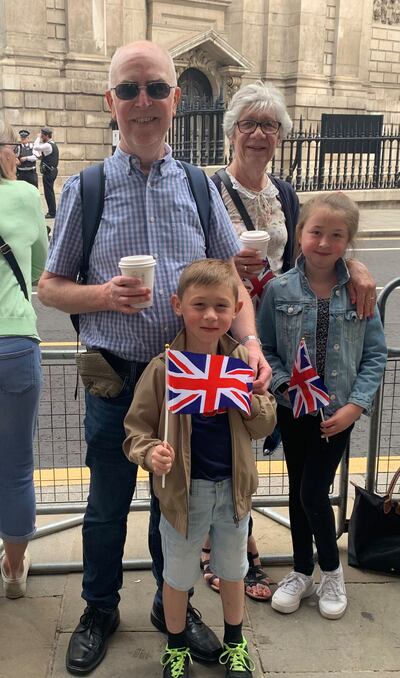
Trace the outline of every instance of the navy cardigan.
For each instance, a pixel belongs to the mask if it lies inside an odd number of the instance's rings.
[[[299,201],[296,193],[291,184],[270,174],[268,176],[279,192],[278,198],[281,204],[282,210],[284,214],[288,236],[287,241],[283,255],[283,263],[282,272],[289,270],[293,265],[294,248],[295,244],[294,240],[295,228],[299,215]],[[217,173],[210,177],[216,186],[221,195],[221,179]]]

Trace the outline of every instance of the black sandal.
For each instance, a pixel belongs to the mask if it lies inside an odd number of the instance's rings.
[[[206,560],[200,560],[200,567],[203,572],[203,577],[205,582],[211,589],[217,593],[220,593],[219,586],[214,583],[217,579],[219,583],[219,577],[213,573],[210,567],[210,559]],[[202,553],[210,554],[211,549],[207,548],[202,548]]]
[[[249,569],[244,579],[245,589],[245,594],[250,598],[257,601],[264,602],[268,601],[273,596],[269,586],[270,581],[267,575],[260,565],[254,565],[254,560],[260,557],[258,553],[253,554],[248,551]],[[251,587],[261,585],[267,593],[267,596],[260,596],[251,592],[247,591],[247,587]]]

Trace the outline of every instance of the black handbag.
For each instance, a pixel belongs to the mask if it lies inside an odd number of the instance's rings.
[[[396,484],[400,477],[400,466],[393,477],[388,489],[388,493],[384,496],[369,492],[353,483],[356,492],[354,505],[348,528],[348,562],[350,566],[391,574],[400,575],[400,500],[393,499],[393,495]]]

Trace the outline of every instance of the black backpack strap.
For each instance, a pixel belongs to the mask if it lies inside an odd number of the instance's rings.
[[[104,205],[105,189],[104,163],[100,163],[89,167],[80,172],[80,192],[82,212],[82,258],[76,282],[79,284],[86,284],[89,265],[89,261],[91,252],[101,219]],[[79,335],[79,315],[75,314],[71,316],[71,322]]]
[[[80,191],[82,210],[82,247],[83,251],[81,264],[78,276],[78,282],[81,284],[86,284],[90,256],[93,245],[102,216],[104,204],[105,186],[104,163],[91,166],[80,172]]]
[[[204,171],[200,168],[184,161],[180,161],[188,179],[189,185],[192,193],[195,200],[200,220],[204,235],[206,248],[206,252],[208,252],[209,246],[209,229],[211,210],[211,202],[210,189],[207,177]]]
[[[222,168],[215,173],[220,177],[220,178],[232,200],[247,230],[255,230],[253,223],[250,216],[247,211],[244,204],[241,199],[238,193],[234,188],[232,184],[231,180],[228,174],[224,168]]]
[[[10,247],[4,240],[0,235],[0,251],[8,263],[14,274],[16,278],[27,301],[29,301],[29,298],[25,281],[22,272],[16,259]]]

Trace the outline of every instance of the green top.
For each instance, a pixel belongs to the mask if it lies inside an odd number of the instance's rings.
[[[41,208],[39,191],[32,185],[24,181],[0,179],[0,234],[4,240],[11,248],[24,277],[29,297],[31,297],[32,282],[36,282],[44,269],[47,253],[48,241],[43,212]],[[31,303],[27,301],[13,272],[4,256],[0,252],[0,336],[27,336],[39,339],[37,332],[35,311]]]

